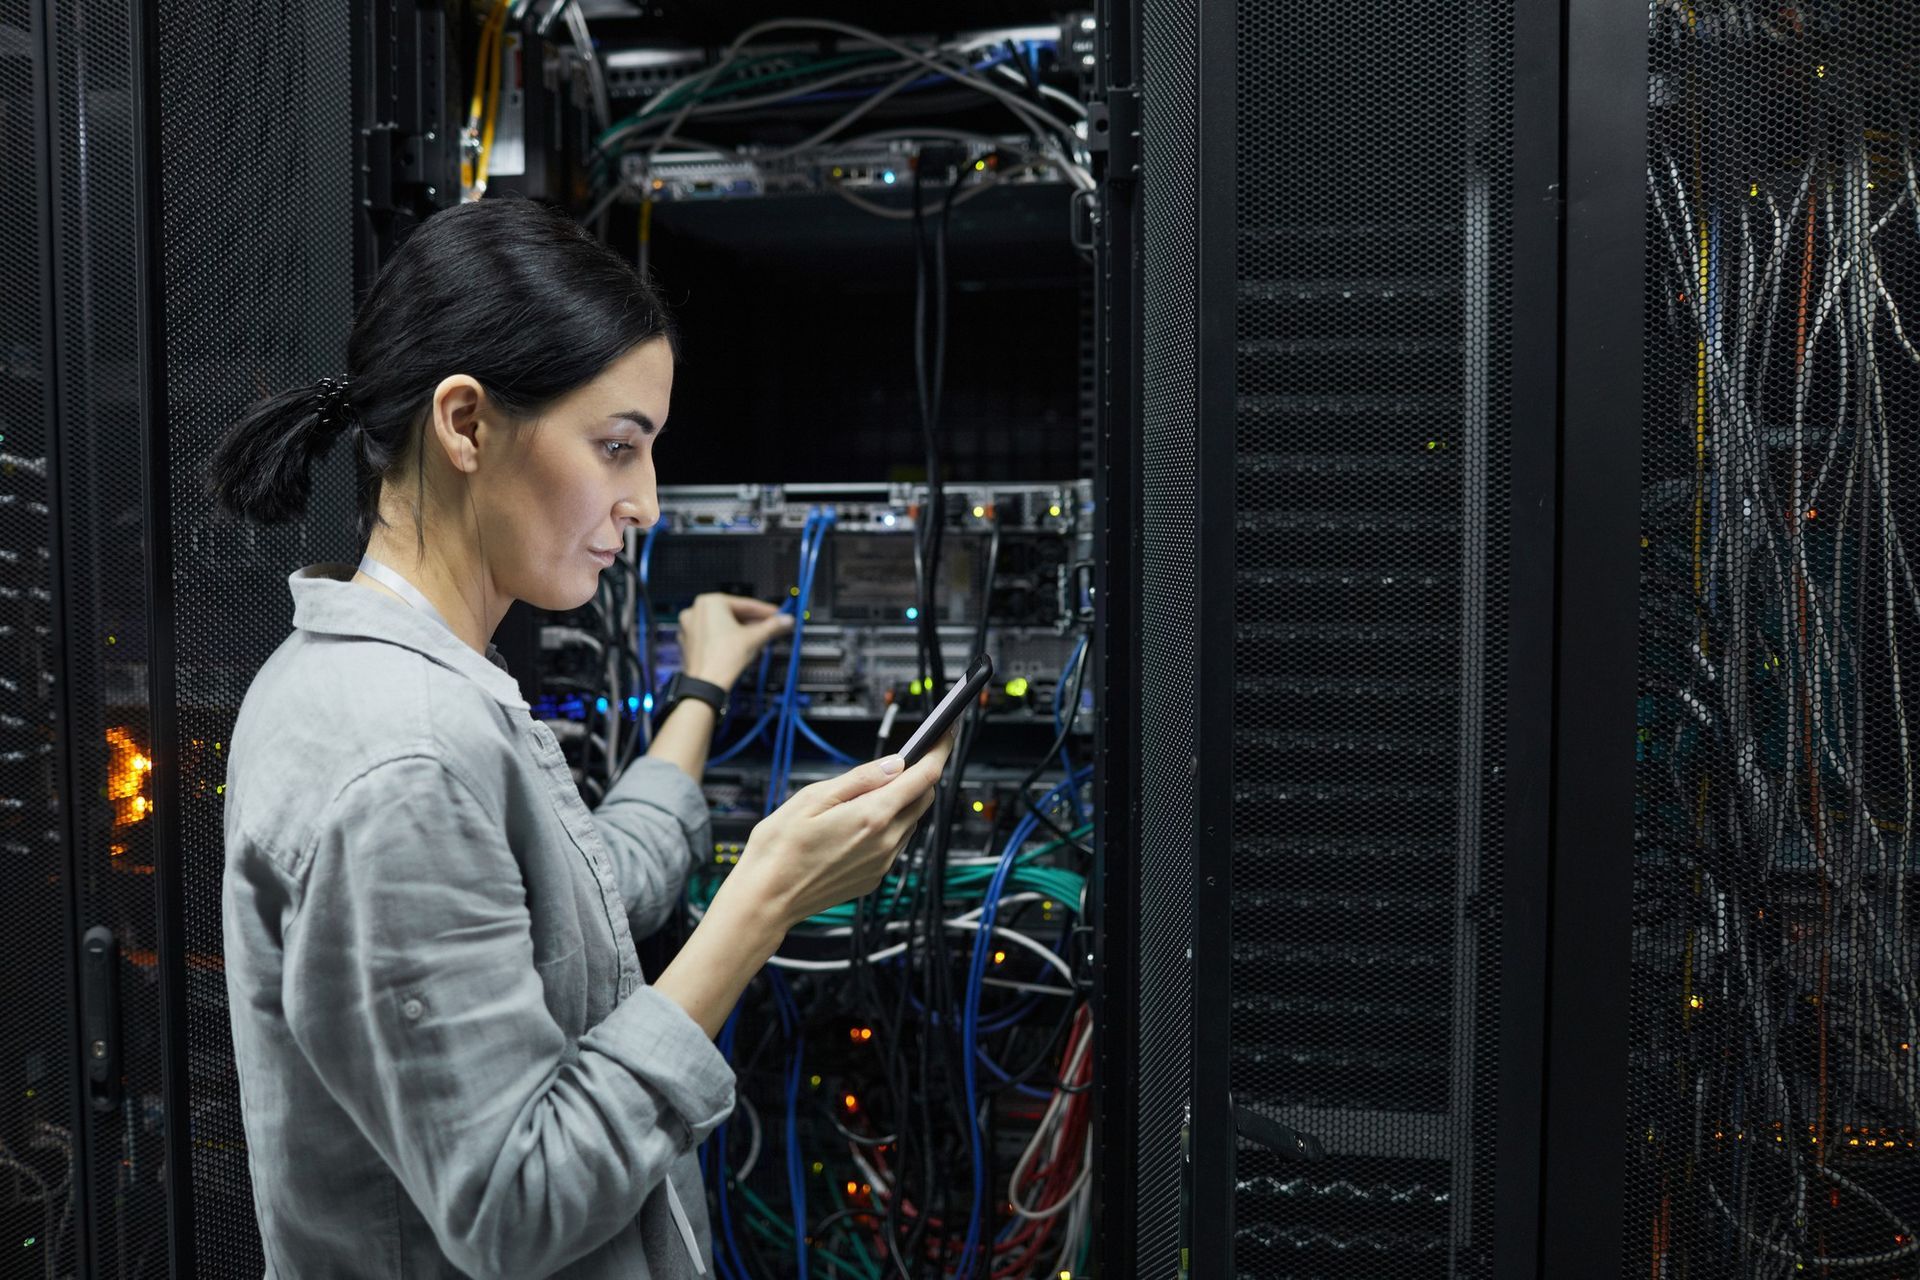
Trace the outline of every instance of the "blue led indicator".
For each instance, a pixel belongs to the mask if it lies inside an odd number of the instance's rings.
[[[882,179],[884,183],[890,185],[894,184],[896,180],[896,175],[892,170],[883,171]]]
[[[639,707],[639,698],[635,696],[631,696],[627,699],[629,711],[637,711]]]
[[[655,704],[654,695],[651,693],[644,695],[643,702],[645,710],[649,712],[653,711]]]
[[[600,713],[604,713],[608,710],[609,702],[607,698],[603,696],[597,699],[596,708]]]
[[[917,619],[919,615],[917,607],[908,607],[905,612],[905,615],[908,620],[913,620]]]

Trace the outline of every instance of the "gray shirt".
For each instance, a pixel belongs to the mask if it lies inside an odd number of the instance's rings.
[[[296,630],[261,669],[244,700],[230,746],[226,787],[225,970],[254,1195],[270,1277],[684,1277],[712,1264],[706,1205],[694,1149],[732,1110],[734,1074],[685,1010],[645,985],[632,941],[661,925],[710,837],[700,789],[674,765],[638,759],[594,812],[584,806],[551,731],[533,719],[495,650],[483,658],[434,620],[381,593],[348,583],[349,566],[315,566],[291,575]],[[669,1178],[698,1241],[691,1251],[668,1203]]]

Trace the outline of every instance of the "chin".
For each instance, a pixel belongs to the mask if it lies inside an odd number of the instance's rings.
[[[516,597],[536,609],[554,613],[564,613],[583,607],[594,598],[598,590],[601,572],[591,567],[584,571],[577,570],[543,576],[524,593],[516,593]]]

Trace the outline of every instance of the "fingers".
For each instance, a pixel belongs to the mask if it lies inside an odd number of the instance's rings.
[[[778,605],[754,598],[720,593],[713,593],[715,599],[727,607],[736,621],[747,623],[765,620],[779,611]]]
[[[912,835],[922,819],[935,802],[936,791],[931,788],[893,817],[888,830],[901,832],[899,839],[903,842]]]
[[[957,733],[957,726],[945,734],[929,748],[919,761],[903,775],[903,801],[907,792],[930,792],[942,774],[953,749]]]
[[[955,734],[951,731],[931,747],[923,757],[888,787],[860,801],[863,805],[870,805],[889,821],[919,806],[913,820],[933,802],[934,790],[951,752]]]
[[[803,789],[802,794],[810,796],[816,809],[823,809],[845,803],[885,786],[900,775],[902,762],[898,755],[890,755],[879,760],[868,762],[835,777],[821,781]]]
[[[752,624],[749,629],[757,638],[758,643],[764,644],[774,637],[792,631],[794,620],[792,614],[775,612],[770,616]]]

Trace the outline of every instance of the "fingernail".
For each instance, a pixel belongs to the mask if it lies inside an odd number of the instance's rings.
[[[884,758],[879,762],[881,772],[886,775],[892,775],[900,772],[905,764],[902,757],[896,754]]]
[[[776,625],[783,628],[790,628],[794,622],[794,618],[792,614],[788,613],[776,614]]]

